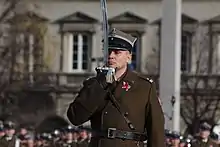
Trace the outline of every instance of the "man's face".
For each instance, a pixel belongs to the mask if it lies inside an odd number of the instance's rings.
[[[109,67],[120,69],[122,69],[126,67],[129,61],[131,61],[131,55],[129,51],[120,50],[116,49],[111,49],[110,51],[109,49],[108,63]]]
[[[5,133],[7,134],[5,135],[11,136],[15,134],[15,130],[11,128],[7,129],[6,129]]]
[[[81,133],[80,131],[80,137],[84,139],[87,139],[88,136],[86,131],[82,131]]]
[[[73,138],[73,134],[70,132],[66,134],[67,141],[68,140],[72,140]]]
[[[174,146],[178,146],[180,142],[180,140],[176,138],[175,138],[171,140],[171,144]]]
[[[208,130],[200,130],[200,137],[205,139],[208,138],[209,134],[210,136],[210,131]]]
[[[21,128],[20,130],[20,134],[23,135],[27,134],[27,130],[25,128]]]

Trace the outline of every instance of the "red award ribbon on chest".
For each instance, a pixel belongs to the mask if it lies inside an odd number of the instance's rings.
[[[125,91],[128,91],[131,87],[128,82],[123,81],[122,85],[123,83],[122,88],[123,89],[125,89]]]

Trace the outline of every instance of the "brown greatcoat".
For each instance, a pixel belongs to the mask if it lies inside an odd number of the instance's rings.
[[[5,136],[1,138],[0,141],[0,147],[15,147],[16,138],[14,137],[12,137],[12,139],[8,141],[8,139],[7,141]]]
[[[128,117],[134,125],[136,132],[147,132],[148,140],[148,147],[165,147],[164,124],[164,117],[158,97],[156,95],[156,90],[155,85],[153,81],[138,75],[137,73],[128,70],[124,76],[119,82],[116,87],[113,93],[117,100],[124,109],[128,113]],[[91,125],[92,129],[97,130],[105,130],[109,128],[115,128],[119,130],[132,131],[128,126],[123,118],[117,110],[110,101],[106,99],[106,92],[101,87],[95,77],[85,81],[83,87],[78,94],[75,100],[69,106],[68,110],[67,115],[72,124],[79,125],[91,119]],[[130,140],[111,139],[103,138],[92,138],[90,143],[90,147],[136,147],[138,146],[143,147],[143,143]],[[126,88],[123,88],[123,83],[127,83],[131,86],[129,87],[126,92]]]
[[[202,140],[201,139],[197,139],[196,141],[192,143],[192,147],[218,147],[218,144],[217,144],[210,139],[209,138],[207,142],[202,142]]]

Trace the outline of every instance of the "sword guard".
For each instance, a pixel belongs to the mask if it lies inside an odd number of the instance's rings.
[[[113,83],[115,80],[115,69],[111,67],[96,67],[96,69],[95,69],[97,73],[97,74],[101,73],[105,75],[106,79],[106,82],[109,83]]]

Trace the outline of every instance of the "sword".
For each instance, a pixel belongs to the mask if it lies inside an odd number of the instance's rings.
[[[108,33],[109,29],[108,22],[107,13],[107,9],[106,0],[100,0],[101,2],[102,18],[102,22],[103,38],[103,44],[104,60],[104,64],[107,65],[108,63],[108,35],[109,31]]]
[[[104,66],[102,67],[97,67],[96,70],[98,74],[101,73],[105,74],[106,78],[106,82],[109,83],[113,83],[115,79],[114,77],[115,75],[115,69],[110,67],[108,67],[108,54],[109,56],[108,49],[108,39],[109,29],[108,22],[107,11],[107,7],[106,0],[100,0],[101,5],[102,17],[102,23],[103,39],[103,50],[104,58],[103,56]]]

